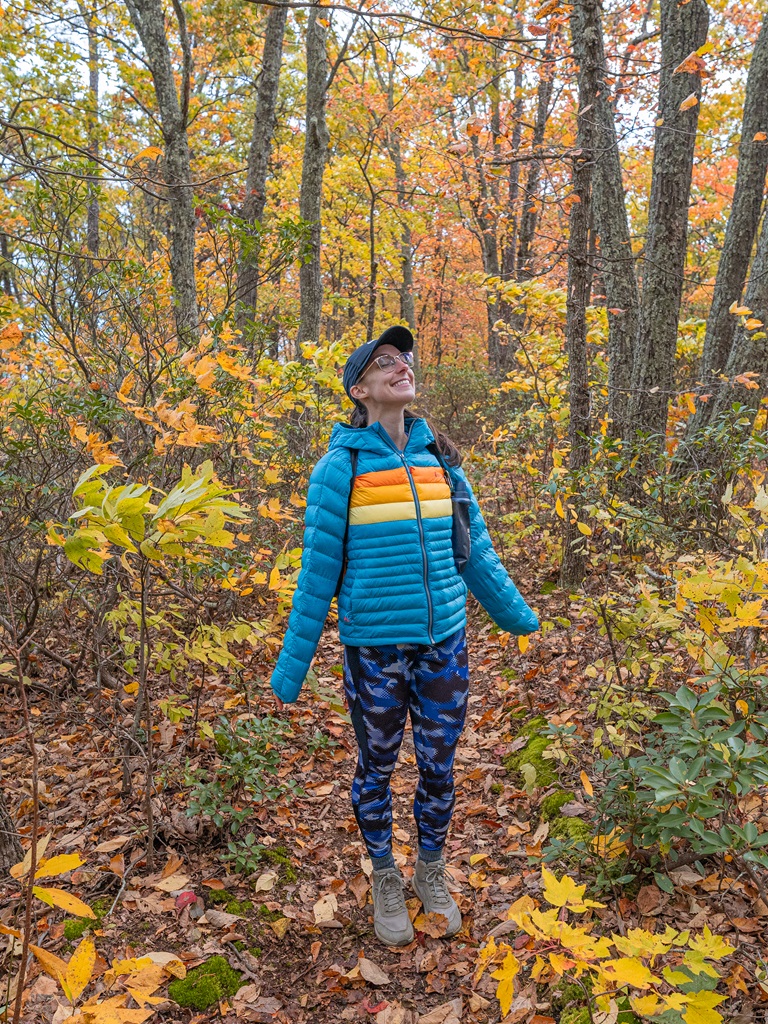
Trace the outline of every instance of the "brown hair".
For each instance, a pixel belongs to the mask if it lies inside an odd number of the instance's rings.
[[[446,434],[436,428],[426,420],[427,424],[435,438],[436,445],[439,451],[449,465],[456,467],[460,466],[462,462],[462,455],[457,447]],[[350,418],[350,426],[362,428],[368,426],[368,411],[362,403],[356,402]],[[417,418],[416,414],[407,409],[403,412],[405,419],[413,419]]]

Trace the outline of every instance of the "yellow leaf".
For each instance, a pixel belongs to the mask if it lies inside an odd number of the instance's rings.
[[[719,935],[713,935],[708,926],[705,927],[701,935],[690,939],[688,944],[691,949],[696,951],[706,958],[718,960],[734,952],[734,947]]]
[[[278,590],[281,584],[281,579],[279,569],[275,566],[270,573],[268,586],[270,590]]]
[[[25,876],[31,870],[32,856],[32,848],[30,847],[22,861],[12,866],[9,870],[10,874],[15,880]],[[38,861],[42,860],[46,849],[50,841],[52,833],[50,833],[37,843],[36,857]]]
[[[575,966],[575,961],[556,953],[549,953],[549,960],[550,964],[557,974],[561,976],[567,971],[571,969]]]
[[[684,111],[690,109],[698,104],[699,100],[695,94],[692,93],[680,104],[679,111]]]
[[[751,308],[745,306],[739,305],[738,301],[734,301],[729,308],[729,312],[734,315],[748,315],[752,313]]]
[[[270,922],[270,927],[279,939],[283,939],[290,925],[290,919],[282,917],[274,921]]]
[[[576,522],[577,528],[583,535],[587,536],[591,536],[593,531],[587,524],[580,522]]]
[[[81,866],[84,862],[78,853],[59,855],[49,859],[41,861],[35,873],[35,879],[49,877],[53,877],[64,874]]]
[[[649,987],[653,982],[661,980],[654,976],[648,967],[638,958],[623,957],[619,959],[607,961],[601,964],[599,968],[601,975],[609,984],[619,986],[630,985],[634,987],[643,989]]]
[[[556,500],[555,507],[556,514],[562,519],[564,519],[565,515],[563,507],[562,502],[559,495]]]
[[[682,1015],[684,1021],[688,1024],[721,1024],[723,1017],[713,1008],[725,1000],[725,996],[710,991],[701,991],[687,994],[687,1006]]]
[[[525,653],[529,647],[530,641],[530,636],[526,635],[518,636],[518,646],[521,653]]]
[[[139,686],[139,682],[132,682],[126,684],[123,688],[127,694],[134,694],[138,692]]]
[[[54,954],[36,945],[30,944],[29,948],[41,965],[44,971],[57,981],[61,978],[66,976],[67,969],[67,965],[65,961]]]
[[[488,859],[489,855],[488,853],[478,853],[476,854],[472,854],[469,861],[471,866],[473,866],[483,861]]]
[[[742,715],[747,715],[749,711],[749,707],[746,701],[742,699],[736,701],[736,708],[740,711]]]
[[[70,893],[57,888],[48,888],[33,886],[33,893],[43,902],[50,906],[56,906],[76,916],[83,917],[96,920],[96,915],[88,905]]]
[[[559,881],[554,874],[545,867],[542,867],[542,880],[544,884],[544,897],[553,907],[565,907],[578,913],[584,912],[590,907],[600,907],[604,905],[591,900],[584,900],[586,885],[577,886],[573,879],[566,875]]]
[[[474,980],[476,984],[481,978],[485,970],[495,957],[498,952],[495,939],[492,935],[488,942],[479,952],[476,963]]]
[[[652,1016],[656,1015],[660,1004],[659,998],[656,994],[652,993],[645,996],[630,996],[631,1007],[641,1016]]]
[[[611,861],[622,854],[627,851],[628,847],[626,843],[620,839],[621,831],[614,828],[610,833],[597,835],[591,841],[590,845],[597,855]]]
[[[90,937],[85,937],[78,946],[71,958],[66,970],[66,980],[72,994],[72,1001],[77,1001],[91,979],[96,959],[96,951],[94,943]]]
[[[585,771],[582,770],[580,773],[580,779],[585,791],[589,796],[593,796],[594,792],[592,784],[590,780]]]
[[[505,1017],[509,1012],[514,994],[514,980],[520,969],[520,963],[510,950],[499,968],[490,976],[499,981],[496,993],[502,1012]]]

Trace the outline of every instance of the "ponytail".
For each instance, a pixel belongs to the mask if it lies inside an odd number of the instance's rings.
[[[434,436],[437,447],[449,466],[458,467],[462,464],[462,455],[457,447],[446,434],[436,428],[427,420],[427,424]],[[350,418],[350,427],[361,428],[368,426],[368,415],[365,406],[360,403],[356,402]],[[407,409],[404,412],[405,419],[417,417],[414,413]]]

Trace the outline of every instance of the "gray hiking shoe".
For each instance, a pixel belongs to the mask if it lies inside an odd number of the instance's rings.
[[[422,904],[425,913],[436,913],[445,916],[449,922],[444,937],[449,937],[457,933],[462,925],[461,914],[455,901],[447,889],[445,873],[445,863],[443,859],[427,863],[417,859],[412,885]]]
[[[395,867],[373,871],[374,930],[380,941],[387,945],[394,946],[406,945],[414,939],[414,931],[406,908],[403,890],[404,884],[400,871]]]

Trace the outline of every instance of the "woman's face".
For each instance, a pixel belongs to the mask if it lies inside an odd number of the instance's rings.
[[[415,399],[415,379],[412,367],[408,366],[400,359],[396,359],[394,366],[382,370],[374,360],[383,355],[400,356],[400,351],[394,345],[384,344],[377,349],[371,361],[356,385],[351,390],[352,395],[366,405],[369,409],[394,408],[403,408]]]

